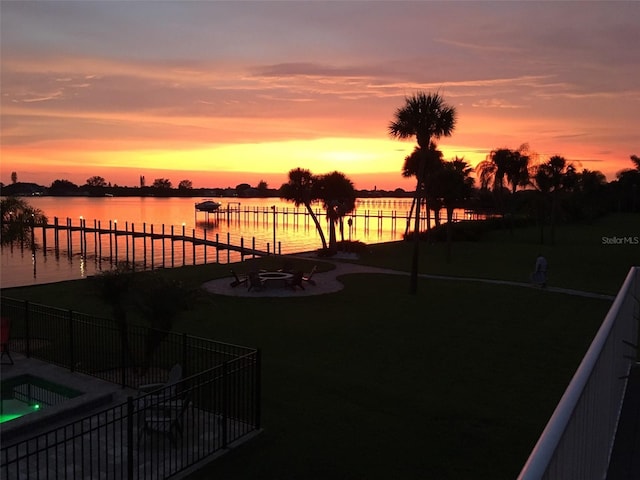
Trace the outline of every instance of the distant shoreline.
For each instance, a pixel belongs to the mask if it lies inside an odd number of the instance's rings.
[[[196,198],[234,197],[241,198],[280,198],[279,189],[268,189],[247,188],[239,191],[235,188],[192,188],[188,189],[147,187],[126,187],[116,186],[94,187],[84,186],[71,189],[53,191],[49,188],[32,183],[17,183],[0,186],[0,196],[41,197],[47,196],[62,197],[163,197]],[[414,192],[398,188],[394,190],[356,190],[356,196],[360,198],[374,198],[378,197],[397,198],[412,198]]]

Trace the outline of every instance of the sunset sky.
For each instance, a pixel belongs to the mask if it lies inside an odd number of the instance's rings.
[[[406,97],[420,90],[438,92],[457,109],[458,121],[453,135],[439,142],[447,160],[458,154],[474,165],[498,147],[517,148],[526,142],[541,162],[558,153],[582,168],[602,171],[610,182],[618,171],[632,166],[628,156],[640,153],[640,27],[640,2],[511,2],[291,1],[287,2],[147,1],[0,1],[1,85],[1,182],[10,183],[13,170],[21,181],[50,185],[54,179],[67,179],[80,185],[95,174],[114,184],[136,186],[142,174],[149,185],[156,178],[169,178],[175,185],[187,178],[197,187],[223,187],[265,180],[270,187],[280,187],[291,168],[302,167],[319,174],[339,169],[361,189],[411,189],[415,184],[400,177],[401,165],[416,142],[390,139],[387,126]]]

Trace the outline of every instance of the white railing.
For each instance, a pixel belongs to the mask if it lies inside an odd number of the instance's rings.
[[[640,267],[632,267],[625,280],[591,345],[520,474],[518,480],[540,480],[545,479],[572,480],[605,479],[627,383],[626,377],[635,361],[636,353],[629,343],[637,346],[638,336],[640,285]]]

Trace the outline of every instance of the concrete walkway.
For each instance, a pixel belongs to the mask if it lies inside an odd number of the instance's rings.
[[[263,290],[248,290],[246,285],[231,286],[232,278],[228,277],[209,281],[202,285],[203,289],[211,293],[222,295],[244,297],[277,297],[306,296],[328,294],[337,292],[345,288],[339,279],[342,275],[362,273],[409,276],[409,272],[401,271],[346,262],[335,258],[329,259],[297,254],[295,257],[313,261],[332,263],[336,268],[326,272],[313,274],[314,285],[305,284],[304,290],[281,286],[264,288]],[[421,274],[420,278],[448,281],[467,282],[474,282],[499,285],[506,285],[540,290],[540,287],[531,283],[468,277],[460,277],[439,275]],[[612,301],[615,297],[610,295],[588,292],[572,289],[551,286],[543,289],[545,291],[583,297],[594,298]]]

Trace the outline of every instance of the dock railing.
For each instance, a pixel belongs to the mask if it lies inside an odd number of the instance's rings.
[[[630,370],[638,358],[638,334],[640,310],[640,267],[632,267],[585,356],[535,446],[519,476],[518,480],[577,480],[602,479],[606,477]]]

